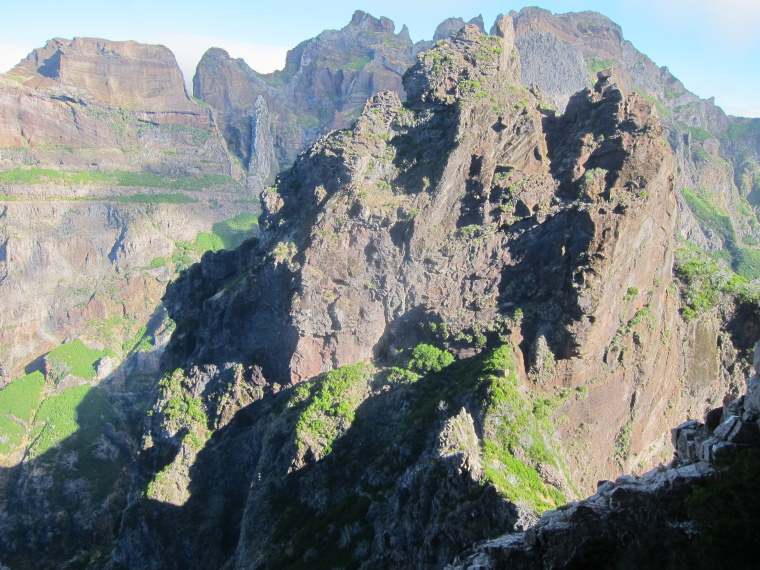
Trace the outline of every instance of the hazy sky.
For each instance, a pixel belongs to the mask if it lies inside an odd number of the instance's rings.
[[[7,2],[2,11],[4,23],[0,44],[0,71],[6,71],[35,47],[41,47],[49,38],[83,36],[164,44],[173,50],[189,82],[202,53],[211,46],[223,47],[234,57],[242,57],[254,69],[263,73],[282,67],[286,50],[328,28],[341,28],[348,23],[354,10],[358,9],[394,20],[398,32],[407,23],[413,40],[431,39],[436,26],[446,17],[459,16],[467,20],[482,13],[488,29],[498,14],[521,9],[524,5],[502,0],[436,1],[392,0],[377,1],[217,0],[212,2],[192,0],[121,0],[117,2],[86,0],[37,0],[32,11],[22,2]],[[704,98],[715,96],[717,104],[730,114],[760,117],[760,0],[545,0],[538,5],[555,13],[592,10],[603,13],[622,26],[624,36],[659,65],[665,65],[692,91]]]

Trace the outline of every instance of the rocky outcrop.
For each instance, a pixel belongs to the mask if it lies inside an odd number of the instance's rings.
[[[614,481],[600,481],[593,496],[545,513],[535,525],[523,532],[507,534],[476,546],[447,567],[452,570],[504,568],[525,569],[541,568],[560,569],[580,567],[609,568],[639,567],[710,568],[720,559],[748,559],[749,548],[726,555],[719,552],[734,546],[722,541],[704,542],[703,530],[693,518],[695,491],[710,487],[716,474],[715,461],[720,460],[719,474],[741,451],[760,447],[760,375],[760,343],[755,347],[755,375],[746,380],[747,389],[744,395],[708,412],[704,424],[692,419],[671,430],[674,459],[667,465],[661,465],[640,476],[624,475]],[[752,473],[734,473],[731,477],[739,493],[741,477]],[[725,510],[717,505],[708,505],[716,517]],[[709,546],[709,554],[704,558],[704,548]]]
[[[267,237],[255,266],[242,260],[229,272],[251,274],[251,278],[217,296],[224,283],[206,285],[203,304],[186,305],[187,292],[205,290],[197,280],[186,280],[170,290],[166,299],[175,320],[188,323],[177,331],[175,367],[188,360],[218,367],[233,360],[261,366],[268,381],[283,384],[302,381],[333,368],[370,359],[392,365],[395,355],[429,338],[418,322],[444,323],[452,334],[494,342],[504,334],[522,349],[525,374],[537,376],[546,387],[556,383],[575,387],[597,379],[589,401],[567,402],[568,417],[577,418],[563,429],[571,442],[591,429],[593,464],[612,470],[617,433],[627,422],[635,426],[634,444],[620,453],[626,460],[644,451],[643,442],[663,429],[662,411],[673,398],[681,366],[676,338],[661,339],[661,328],[676,328],[677,299],[668,293],[674,248],[675,204],[672,185],[673,163],[651,105],[636,94],[625,95],[605,76],[594,90],[578,94],[563,117],[542,116],[540,93],[519,87],[519,63],[508,18],[497,36],[485,36],[474,26],[423,56],[405,77],[407,104],[389,94],[374,97],[353,129],[319,140],[265,196]],[[590,480],[599,473],[578,458],[577,470]],[[595,408],[615,417],[614,425],[593,419]],[[639,374],[653,383],[644,390],[637,385]],[[448,341],[464,355],[472,347]],[[271,300],[252,303],[265,290]],[[238,325],[244,305],[246,326]],[[538,357],[541,342],[549,349]]]
[[[264,194],[261,238],[235,251],[209,255],[168,289],[164,304],[178,325],[164,358],[164,367],[183,378],[162,389],[143,443],[142,467],[150,499],[130,507],[113,561],[125,567],[159,565],[156,552],[199,566],[282,565],[337,556],[343,565],[443,567],[454,548],[475,534],[492,537],[500,521],[513,530],[530,523],[546,497],[572,496],[573,484],[583,487],[632,463],[652,464],[665,445],[656,437],[665,422],[683,416],[691,401],[677,398],[686,363],[679,350],[678,328],[677,299],[670,291],[675,228],[674,157],[664,140],[655,107],[639,94],[623,92],[612,74],[601,73],[594,88],[573,95],[563,116],[547,110],[540,90],[520,87],[520,65],[511,18],[504,17],[491,37],[470,25],[421,57],[404,76],[405,103],[393,92],[372,96],[354,126],[319,139]],[[414,383],[414,355],[451,351],[461,361]],[[199,425],[197,413],[178,417],[170,400],[200,406],[207,421]],[[197,425],[215,426],[216,434],[199,449]],[[317,543],[293,527],[292,519],[306,529],[325,529]],[[248,461],[230,469],[243,441],[249,446]],[[179,535],[197,537],[191,550],[178,551]],[[566,418],[551,429],[540,423],[547,414]],[[213,534],[223,518],[228,521],[225,543]],[[714,385],[698,392],[711,398]],[[445,488],[445,500],[430,493]]]
[[[742,171],[753,170],[759,162],[757,128],[751,120],[728,117],[711,99],[703,100],[692,93],[665,67],[659,67],[624,38],[621,28],[603,15],[593,12],[557,14],[538,8],[526,8],[514,14],[517,42],[523,63],[522,78],[525,85],[536,84],[563,109],[574,92],[583,88],[598,70],[615,68],[617,81],[626,90],[636,90],[654,103],[666,132],[666,139],[675,153],[679,168],[676,180],[677,190],[687,189],[692,195],[678,196],[682,206],[679,227],[680,236],[706,250],[724,250],[723,256],[729,259],[731,268],[752,280],[759,274],[743,260],[756,258],[757,227],[751,213],[752,176],[742,178]],[[694,192],[705,201],[699,203],[693,196]]]
[[[377,18],[358,10],[348,25],[340,30],[327,30],[315,38],[302,43],[288,53],[284,70],[265,75],[255,72],[242,60],[232,60],[224,50],[213,48],[206,53],[199,64],[193,82],[195,96],[209,104],[217,111],[221,129],[231,151],[242,159],[246,167],[251,164],[254,133],[251,129],[251,119],[256,113],[257,100],[262,97],[271,115],[274,129],[277,172],[291,165],[299,153],[320,136],[332,130],[349,127],[361,111],[367,98],[381,91],[395,91],[403,95],[402,74],[413,63],[417,53],[430,46],[430,42],[412,43],[405,28],[396,35],[393,22],[386,18]]]
[[[265,99],[260,95],[256,101],[251,119],[251,146],[247,185],[254,194],[258,194],[264,188],[272,184],[279,169],[275,153],[275,144],[272,129],[272,123]]]

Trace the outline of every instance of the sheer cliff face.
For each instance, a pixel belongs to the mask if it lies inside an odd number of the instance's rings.
[[[7,168],[31,158],[43,164],[54,164],[59,168],[80,168],[91,170],[94,163],[99,169],[118,168],[133,170],[142,165],[157,174],[192,175],[215,173],[231,174],[231,167],[225,149],[217,140],[212,110],[193,103],[186,94],[181,73],[171,52],[162,46],[84,38],[71,40],[51,39],[45,47],[35,50],[8,74],[0,77],[0,145],[13,148],[11,152],[3,151],[2,165]],[[162,151],[170,148],[174,154],[168,159]]]
[[[199,232],[210,231],[213,223],[233,216],[247,208],[234,202],[243,188],[233,179],[243,175],[217,130],[212,109],[196,104],[188,97],[175,58],[166,47],[78,37],[73,40],[55,39],[33,52],[9,73],[0,75],[0,171],[4,204],[0,209],[0,286],[4,303],[0,311],[0,361],[4,370],[3,382],[13,379],[30,361],[62,342],[80,336],[97,344],[103,340],[93,327],[99,320],[131,316],[147,320],[157,306],[171,272],[166,264],[176,252],[176,242],[192,243]],[[205,186],[205,195],[185,190]],[[150,268],[156,258],[165,265]]]
[[[178,102],[186,101],[186,110],[197,110],[187,98],[182,77],[173,54],[165,47],[138,43],[133,41],[118,42],[91,38],[76,38],[68,40],[58,38],[49,41],[44,48],[35,50],[10,71],[10,75],[21,77],[32,86],[42,88],[67,87],[86,90],[94,99],[116,105],[137,104],[142,108],[153,111],[179,111]]]
[[[263,133],[251,129],[251,118],[256,114],[255,103],[259,97],[263,97],[276,125],[274,136],[279,171],[291,165],[299,153],[318,137],[332,130],[350,126],[359,114],[368,98],[378,92],[389,91],[403,92],[401,77],[418,52],[431,43],[412,44],[406,27],[396,35],[393,22],[385,18],[378,19],[358,10],[349,24],[341,30],[329,30],[312,39],[302,43],[288,53],[284,70],[265,75],[256,73],[242,60],[231,59],[224,50],[214,48],[207,52],[199,64],[193,82],[195,96],[216,108],[221,129],[232,152],[243,159],[246,166],[252,158],[252,150]]]

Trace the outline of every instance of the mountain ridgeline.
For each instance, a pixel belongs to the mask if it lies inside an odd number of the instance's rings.
[[[326,31],[290,50],[284,70],[262,75],[215,47],[200,61],[189,98],[171,54],[164,47],[92,39],[52,40],[0,79],[1,204],[0,291],[13,293],[1,315],[3,448],[0,561],[9,566],[85,568],[474,568],[592,565],[601,551],[618,566],[696,567],[714,560],[693,549],[692,537],[704,532],[694,492],[714,472],[708,461],[758,443],[756,390],[740,398],[760,333],[759,292],[752,280],[760,276],[760,120],[728,117],[626,43],[618,26],[597,13],[562,14],[531,8],[499,17],[488,34],[481,18],[446,20],[431,41],[414,43],[389,20],[358,11],[344,29]],[[682,424],[674,433],[676,464],[603,485],[593,497],[565,508],[623,472],[644,472],[673,458],[668,429],[717,407],[702,426]],[[664,558],[650,549],[664,535],[672,548]],[[629,533],[634,525],[651,525],[650,532]],[[587,524],[597,538],[577,533]]]

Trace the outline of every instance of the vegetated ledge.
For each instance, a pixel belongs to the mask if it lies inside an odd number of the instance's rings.
[[[508,534],[478,544],[447,566],[447,570],[462,570],[508,568],[516,570],[543,568],[750,568],[756,565],[754,550],[748,547],[760,538],[754,516],[760,504],[756,490],[760,466],[760,347],[760,341],[755,346],[754,366],[755,375],[748,379],[746,394],[706,413],[704,424],[690,419],[670,431],[675,452],[673,461],[666,466],[661,465],[640,476],[624,475],[613,481],[599,481],[596,494],[581,501],[568,503],[555,510],[546,511],[535,525],[523,532]]]

